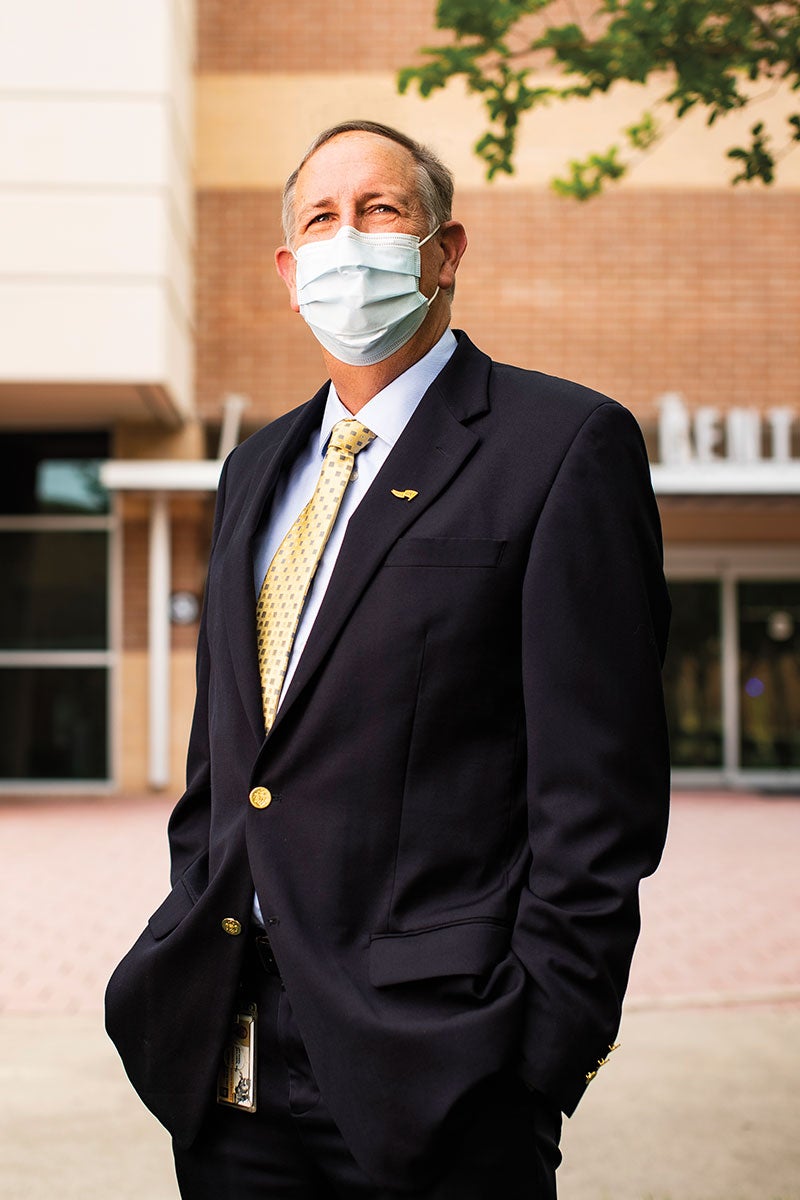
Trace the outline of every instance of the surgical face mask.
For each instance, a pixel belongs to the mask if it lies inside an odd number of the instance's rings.
[[[305,244],[295,253],[297,297],[301,314],[322,346],[339,360],[350,365],[372,365],[385,359],[407,343],[421,325],[439,290],[429,300],[419,291],[420,265],[420,248],[436,233],[436,229],[422,241],[414,235],[398,233],[363,233],[345,225],[331,238]]]

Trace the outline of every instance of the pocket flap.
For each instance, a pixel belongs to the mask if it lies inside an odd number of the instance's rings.
[[[192,910],[193,902],[182,880],[179,880],[160,906],[149,919],[148,924],[151,932],[157,940],[162,938],[172,931],[188,913]]]
[[[488,972],[506,955],[510,939],[509,930],[504,924],[488,920],[471,920],[405,933],[373,935],[370,945],[369,974],[370,982],[378,987],[428,978],[465,974],[480,975]]]
[[[385,566],[475,567],[497,567],[506,544],[504,540],[463,538],[429,538],[407,537],[399,540],[390,552],[385,562]]]

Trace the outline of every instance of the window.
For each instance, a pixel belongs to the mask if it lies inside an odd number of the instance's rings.
[[[800,785],[800,576],[796,548],[748,545],[736,549],[693,547],[670,552],[668,580],[673,603],[673,621],[664,672],[665,693],[676,782],[713,783],[781,789]]]
[[[107,495],[99,482],[99,461],[108,456],[108,438],[102,434],[5,434],[0,437],[0,718],[5,735],[0,750],[0,781],[4,786],[108,781],[111,775],[109,721],[111,654],[109,619],[110,558],[113,523]]]
[[[670,637],[664,671],[665,695],[670,732],[672,762],[674,767],[721,767],[723,762],[721,675],[721,602],[719,581],[672,581],[670,588],[673,610]]]
[[[800,583],[784,580],[765,582],[742,582],[738,584],[740,703],[741,719],[740,742],[740,760],[742,768],[800,768]]]

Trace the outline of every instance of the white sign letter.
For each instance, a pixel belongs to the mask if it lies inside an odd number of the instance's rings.
[[[699,407],[694,414],[694,431],[695,447],[698,460],[702,462],[709,462],[719,458],[714,449],[720,441],[721,431],[718,421],[719,411],[712,407]]]
[[[677,393],[666,393],[659,398],[659,458],[664,465],[687,465],[691,460],[690,422],[688,411],[681,395]]]
[[[761,427],[758,411],[751,409],[733,408],[728,411],[726,423],[727,443],[727,456],[730,460],[742,463],[752,463],[761,459]]]
[[[771,432],[771,455],[773,460],[781,462],[788,462],[791,458],[791,427],[793,423],[794,415],[793,410],[786,408],[776,408],[768,411],[767,417]]]

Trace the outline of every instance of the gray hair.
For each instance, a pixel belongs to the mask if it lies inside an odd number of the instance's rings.
[[[364,132],[392,140],[407,149],[414,159],[417,166],[418,196],[431,232],[444,222],[451,219],[454,183],[451,172],[431,150],[394,128],[375,122],[364,120],[353,120],[340,123],[321,132],[311,144],[297,167],[288,178],[283,191],[282,217],[284,236],[287,245],[292,246],[295,229],[294,204],[297,179],[302,168],[319,148],[341,134],[352,132]]]

